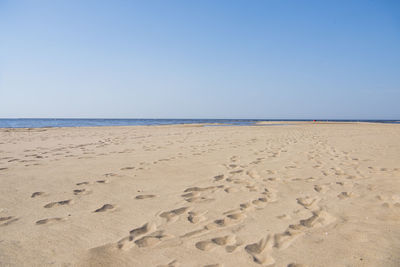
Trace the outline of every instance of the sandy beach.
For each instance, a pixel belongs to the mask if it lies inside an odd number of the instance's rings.
[[[252,126],[205,127],[197,125],[57,128],[29,129],[0,129],[0,266],[264,266],[400,266],[400,125],[372,123],[333,123],[284,122]]]

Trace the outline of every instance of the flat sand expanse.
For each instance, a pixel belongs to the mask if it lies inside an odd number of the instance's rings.
[[[181,126],[148,126],[38,129],[0,129],[0,266],[256,266],[400,266],[400,125],[361,123],[293,123],[286,125],[232,126],[221,127]]]

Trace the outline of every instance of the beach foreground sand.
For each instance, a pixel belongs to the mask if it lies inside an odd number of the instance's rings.
[[[0,266],[348,266],[400,266],[400,125],[361,123],[293,123],[286,125],[203,127],[196,125],[31,129],[0,129]]]

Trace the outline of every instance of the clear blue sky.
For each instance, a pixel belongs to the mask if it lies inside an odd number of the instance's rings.
[[[384,119],[400,119],[400,1],[350,1],[346,0],[320,1],[293,0],[237,1],[96,1],[60,0],[36,1],[0,0],[0,117],[181,118],[269,118]]]

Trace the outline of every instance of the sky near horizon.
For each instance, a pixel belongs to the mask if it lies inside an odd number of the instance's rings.
[[[305,1],[268,0],[264,1],[92,1],[64,0],[22,1],[0,0],[0,118],[69,118],[234,118],[281,119],[400,119],[400,1]]]

